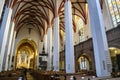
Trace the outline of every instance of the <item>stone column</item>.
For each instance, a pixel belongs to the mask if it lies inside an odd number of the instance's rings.
[[[15,44],[16,31],[14,31],[13,35],[11,48],[10,53],[11,51],[10,58],[9,70],[12,70],[12,67],[11,67],[13,64],[12,59],[14,55],[15,46],[14,48]]]
[[[5,2],[5,0],[1,0],[0,3],[1,7],[0,8],[0,20],[2,15],[2,14]]]
[[[5,66],[5,70],[8,70],[8,67],[10,63],[10,57],[11,51],[10,53],[11,48],[13,35],[14,31],[14,22],[12,22],[11,31],[10,32],[10,36],[8,40],[8,45],[7,52],[7,56]]]
[[[6,59],[6,55],[5,57],[3,56],[7,54],[5,52],[5,51],[7,43],[8,35],[9,30],[10,26],[11,17],[12,13],[12,9],[8,7],[6,7],[5,12],[3,18],[2,24],[1,27],[1,32],[0,30],[1,35],[0,40],[1,38],[0,47],[1,45],[0,56],[0,60],[1,58],[0,63],[0,71],[2,71],[3,70],[5,66],[2,64],[6,62],[2,59]],[[3,61],[4,61],[4,62],[3,63]]]
[[[7,18],[8,18],[9,8],[6,7],[5,10],[3,17],[3,18],[0,28],[0,50],[1,52],[2,45],[3,37],[5,30],[6,27],[3,26],[6,26]]]
[[[111,61],[109,52],[108,47],[106,36],[104,22],[103,23],[103,18],[101,9],[100,5],[99,0],[93,0],[95,1],[88,0],[88,2],[90,17],[91,29],[93,41],[94,51],[95,60],[96,68],[96,73],[98,77],[109,76],[110,76],[111,67],[112,65],[111,66]]]
[[[65,51],[65,55],[66,61],[65,59],[66,63],[66,73],[74,73],[75,71],[75,67],[74,54],[74,47],[73,34],[73,30],[72,17],[72,12],[71,1],[70,0],[66,0],[65,3],[65,28],[66,38]]]
[[[59,20],[58,9],[58,5],[57,0],[55,0],[56,4],[54,5],[56,5],[55,9],[55,13],[54,24],[54,46],[53,59],[53,63],[54,71],[59,71],[59,42],[60,44],[59,39]]]
[[[59,71],[59,17],[57,17],[59,16],[55,17],[54,22],[54,47],[53,60],[53,66],[55,71]]]
[[[50,27],[48,29],[48,57],[47,66],[47,70],[52,70],[52,28],[49,24]]]
[[[47,64],[47,68],[48,72],[50,70],[52,70],[53,64],[52,60],[53,61],[52,57],[53,59],[53,52],[52,48],[53,44],[52,43],[53,41],[52,34],[53,36],[51,23],[52,19],[52,13],[49,9],[48,12],[48,21],[49,19],[48,24],[48,25],[47,29],[48,27],[47,32],[47,38],[48,42],[47,40],[48,47],[47,50],[48,54],[48,58],[47,61],[48,59]]]
[[[46,32],[48,25],[47,27],[47,22],[45,20],[45,29],[44,42],[45,51],[47,54],[47,30]]]
[[[48,47],[47,43],[48,45],[47,41],[47,37],[48,37],[46,33],[44,36],[44,43],[45,53],[47,53],[47,45]]]
[[[47,23],[45,21],[45,30],[44,41],[44,45],[45,53],[48,54],[47,47],[48,49],[47,45],[48,47],[47,38],[47,31],[46,33],[47,27]],[[47,61],[47,56],[44,56],[44,60]]]

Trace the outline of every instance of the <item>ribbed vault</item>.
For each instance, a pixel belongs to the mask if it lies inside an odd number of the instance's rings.
[[[44,34],[47,32],[48,26],[46,29],[45,24],[46,21],[47,25],[51,24],[51,25],[55,22],[53,22],[56,15],[55,12],[56,14],[56,1],[58,1],[58,9],[57,14],[59,15],[60,19],[60,29],[64,31],[65,31],[64,16],[64,6],[65,0],[8,0],[10,1],[6,3],[10,3],[11,8],[14,10],[13,13],[12,19],[14,20],[15,24],[15,29],[19,34],[19,30],[23,27],[25,26],[23,25],[30,25],[34,28],[35,28],[37,32],[38,32],[40,37],[45,35]],[[73,22],[73,28],[75,32],[76,30],[75,22],[74,15],[75,15],[79,17],[83,20],[86,25],[87,21],[87,16],[88,12],[87,1],[85,0],[71,0],[72,2],[72,6]],[[52,15],[52,19],[50,22],[49,15],[49,10],[51,11],[53,16]]]

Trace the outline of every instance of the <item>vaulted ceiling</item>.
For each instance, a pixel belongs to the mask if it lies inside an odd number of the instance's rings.
[[[47,30],[47,28],[45,28],[45,20],[48,25],[49,23],[49,13],[48,15],[49,10],[51,11],[53,16],[51,21],[50,22],[51,24],[55,23],[52,21],[54,21],[56,9],[56,1],[59,1],[57,2],[58,4],[58,10],[57,12],[60,18],[60,29],[64,31],[64,6],[65,0],[9,0],[9,4],[10,3],[12,8],[14,11],[13,10],[13,15],[12,19],[14,20],[15,24],[15,29],[18,33],[19,31],[23,26],[24,28],[24,25],[30,25],[34,27],[38,32],[41,37],[43,32],[44,33],[44,35]],[[87,21],[87,13],[88,15],[87,6],[87,1],[85,0],[71,0],[72,2],[72,10],[73,18],[75,14],[77,16],[81,18],[82,18],[82,19],[86,25]],[[76,30],[74,22],[74,18],[73,19],[74,32]]]

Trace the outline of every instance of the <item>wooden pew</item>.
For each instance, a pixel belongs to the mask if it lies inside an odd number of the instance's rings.
[[[0,80],[18,80],[18,79],[20,76],[23,77],[23,75],[22,71],[2,71],[4,72],[0,72]]]

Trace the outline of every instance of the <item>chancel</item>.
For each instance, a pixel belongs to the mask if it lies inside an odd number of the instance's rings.
[[[81,79],[92,80],[94,77],[94,80],[103,79],[119,80],[120,74],[120,35],[119,37],[120,31],[120,0],[0,0],[0,58],[0,80],[17,80],[21,79],[34,80],[76,80]]]

